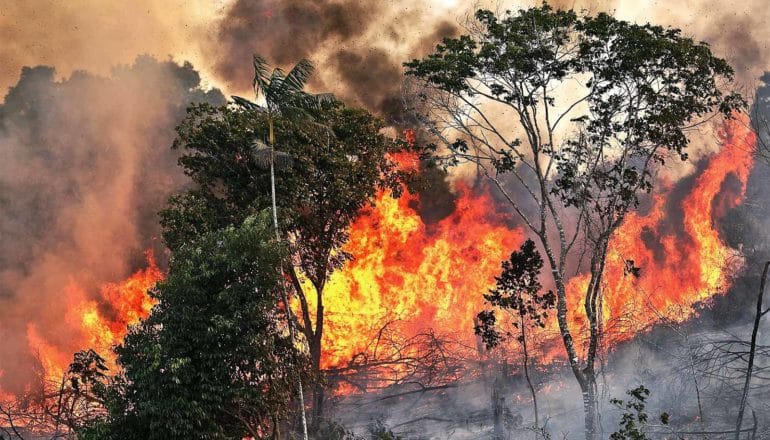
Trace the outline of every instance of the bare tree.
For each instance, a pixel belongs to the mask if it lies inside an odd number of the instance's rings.
[[[751,337],[744,385],[738,410],[738,414],[736,422],[736,435],[735,439],[739,440],[745,409],[749,394],[755,358],[758,332],[762,317],[770,311],[770,308],[763,310],[763,300],[770,262],[767,262],[764,267],[763,274],[761,280],[756,309],[754,322]]]
[[[76,428],[84,426],[86,422],[104,414],[104,406],[93,391],[104,383],[107,368],[104,359],[92,350],[76,352],[73,361],[66,373],[58,380],[52,380],[41,375],[38,386],[30,388],[27,392],[0,400],[0,438],[4,439],[27,440],[31,439],[42,440],[76,439]]]

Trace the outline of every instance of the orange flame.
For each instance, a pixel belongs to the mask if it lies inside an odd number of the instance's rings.
[[[663,321],[680,323],[692,317],[696,312],[695,305],[705,302],[717,294],[725,293],[730,284],[730,277],[742,264],[741,257],[720,238],[715,222],[724,216],[727,210],[742,202],[753,161],[751,150],[756,138],[745,118],[740,117],[726,122],[719,134],[722,149],[710,158],[702,172],[696,177],[694,185],[679,206],[672,206],[671,188],[666,189],[663,195],[655,195],[652,209],[647,214],[631,213],[611,240],[603,282],[603,299],[602,322],[605,328],[605,340],[611,345],[626,340],[655,323]],[[571,279],[568,288],[570,295],[572,329],[585,329],[582,298],[589,280],[588,274]],[[681,224],[671,226],[665,212],[676,208],[681,214]],[[633,260],[633,266],[640,268],[639,276],[633,275],[628,269],[627,260]],[[724,183],[736,178],[740,186],[734,189]]]
[[[99,300],[91,299],[84,290],[73,281],[63,289],[63,295],[68,304],[68,314],[63,317],[64,325],[79,336],[65,347],[46,340],[41,334],[36,326],[31,324],[27,328],[27,339],[32,352],[37,354],[43,367],[45,379],[58,382],[67,370],[75,350],[92,348],[107,359],[110,365],[114,364],[111,348],[114,344],[120,343],[127,332],[129,326],[148,316],[155,302],[146,292],[164,277],[155,261],[152,252],[147,251],[147,268],[139,270],[128,278],[118,283],[108,283],[101,286]],[[110,304],[108,308],[100,308],[100,303]]]
[[[467,185],[459,185],[456,209],[452,214],[435,224],[426,225],[413,207],[419,201],[417,195],[406,193],[398,200],[383,192],[378,196],[375,207],[366,211],[352,225],[346,249],[356,257],[341,270],[332,275],[325,296],[327,315],[324,342],[326,349],[323,359],[324,367],[335,366],[347,362],[369,345],[380,328],[387,322],[396,321],[401,331],[412,334],[431,329],[455,336],[465,342],[473,343],[473,317],[482,308],[483,300],[480,294],[492,286],[503,259],[524,240],[522,230],[509,228],[506,224],[507,217],[499,213],[488,193],[475,194]]]
[[[425,225],[412,206],[420,200],[410,193],[398,201],[380,193],[375,208],[364,213],[351,227],[350,241],[346,248],[357,258],[332,276],[327,292],[324,367],[341,365],[367,348],[385,321],[399,320],[401,330],[412,335],[424,328],[434,328],[452,335],[473,346],[473,316],[483,308],[482,294],[492,286],[503,259],[524,240],[524,231],[506,227],[505,218],[486,193],[476,194],[461,183],[456,211],[436,225]],[[654,197],[652,208],[646,214],[632,213],[612,238],[603,281],[602,323],[606,332],[605,341],[610,345],[623,341],[661,321],[681,322],[693,316],[696,304],[727,290],[731,275],[741,262],[734,251],[722,241],[714,224],[726,210],[742,202],[749,173],[753,163],[749,147],[756,139],[743,117],[727,122],[720,133],[721,151],[710,158],[680,206],[674,206],[671,185]],[[568,282],[569,322],[579,341],[586,330],[582,299],[589,277],[580,274]],[[538,337],[543,363],[564,358],[554,321]],[[666,229],[666,211],[672,209],[681,211],[682,224],[674,231]],[[731,192],[722,185],[731,175],[738,179],[740,187]],[[641,269],[638,277],[629,271],[628,259]],[[402,157],[398,163],[410,163]]]
[[[455,211],[435,224],[425,224],[415,208],[420,202],[418,196],[407,192],[398,200],[381,191],[374,207],[364,211],[352,225],[346,249],[356,257],[329,279],[325,296],[326,323],[322,367],[342,366],[360,352],[365,352],[384,324],[391,321],[406,335],[434,329],[474,346],[473,317],[484,307],[482,296],[493,284],[501,263],[525,238],[524,230],[509,227],[511,219],[498,208],[487,191],[474,190],[462,182],[456,186],[457,198]],[[696,314],[693,306],[727,289],[731,274],[742,262],[720,237],[714,222],[743,200],[747,179],[753,163],[749,147],[756,139],[744,118],[728,121],[720,133],[721,151],[712,156],[679,206],[672,196],[672,184],[655,197],[648,213],[631,213],[611,241],[604,278],[602,320],[610,345],[624,340],[662,320],[680,323]],[[121,341],[130,325],[147,316],[154,303],[146,293],[163,275],[148,252],[148,267],[119,283],[103,285],[99,302],[91,298],[73,282],[63,290],[71,312],[64,319],[66,325],[77,330],[81,337],[66,348],[46,340],[34,325],[28,327],[27,335],[30,347],[39,354],[47,377],[57,381],[70,363],[73,349],[93,347],[103,355],[109,355],[111,346]],[[570,326],[579,335],[585,328],[581,300],[588,277],[582,274],[569,281]],[[563,358],[562,349],[555,335],[555,322],[540,335],[543,362]],[[682,223],[675,228],[667,227],[666,211],[680,210]],[[628,272],[627,259],[642,270],[638,277]],[[404,155],[393,158],[399,163],[414,165],[417,161]],[[111,305],[109,315],[99,307],[100,301]],[[740,183],[738,189],[726,184],[730,178]]]

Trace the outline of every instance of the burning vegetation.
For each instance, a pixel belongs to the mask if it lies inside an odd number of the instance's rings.
[[[215,39],[238,54],[256,49],[239,44],[249,32],[266,33],[256,22],[283,23],[288,53],[271,46],[264,51],[283,65],[333,41],[356,41],[354,49],[332,52],[320,66],[345,72],[344,64],[370,66],[387,80],[375,86],[349,70],[341,96],[369,110],[350,107],[335,96],[305,91],[331,81],[323,69],[313,84],[314,64],[304,59],[284,71],[253,55],[253,97],[225,100],[217,89],[205,91],[194,67],[142,57],[102,79],[82,72],[57,81],[51,68],[26,68],[0,108],[0,151],[13,158],[2,166],[0,204],[8,213],[0,224],[10,235],[0,238],[0,301],[9,312],[0,329],[9,341],[0,344],[0,438],[147,439],[189,438],[278,439],[513,438],[760,438],[770,427],[764,414],[770,351],[762,335],[766,276],[754,272],[768,256],[767,233],[762,186],[770,181],[766,166],[766,87],[759,90],[754,108],[730,90],[734,70],[707,47],[672,29],[547,5],[503,13],[480,9],[462,29],[444,22],[413,51],[421,57],[398,66],[387,54],[358,47],[368,36],[353,24],[372,21],[371,11],[350,2],[233,2]],[[102,103],[114,93],[136,106],[129,111],[101,112],[100,107],[68,109],[83,95]],[[240,63],[217,57],[214,69],[224,76],[245,77]],[[297,38],[294,25],[312,18],[317,25]],[[84,127],[81,134],[56,135],[69,126]],[[159,93],[141,86],[150,80]]]

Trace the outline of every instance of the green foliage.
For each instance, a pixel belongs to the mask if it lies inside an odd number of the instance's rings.
[[[167,279],[159,283],[152,295],[158,302],[149,318],[130,330],[123,343],[115,349],[123,372],[114,378],[101,397],[108,409],[108,416],[84,428],[84,438],[135,439],[239,439],[261,432],[269,434],[286,413],[299,374],[307,370],[307,358],[291,341],[285,328],[285,317],[278,307],[278,267],[284,251],[272,238],[273,234],[266,214],[248,217],[241,225],[207,233],[195,240],[179,246],[172,256]]]
[[[526,321],[540,327],[544,327],[549,310],[554,308],[556,304],[556,297],[552,291],[541,293],[542,287],[539,278],[544,262],[533,241],[529,239],[522,244],[519,251],[512,252],[509,259],[502,263],[502,274],[496,278],[496,286],[483,296],[490,305],[506,310],[514,311],[520,318],[518,322],[513,322],[514,326],[518,327]],[[478,324],[475,328],[476,334],[481,336],[488,348],[496,347],[507,335],[502,334],[496,327],[497,319],[493,310],[481,311],[477,316]],[[522,343],[523,334],[517,336]]]
[[[595,211],[598,215],[612,219],[637,204],[637,192],[651,190],[650,162],[662,162],[670,153],[686,159],[687,128],[715,110],[727,115],[745,104],[740,96],[721,92],[722,84],[732,80],[733,70],[724,60],[713,56],[707,44],[682,36],[680,30],[645,24],[628,23],[603,12],[595,16],[580,15],[571,10],[555,10],[545,2],[542,6],[498,15],[488,10],[477,10],[471,34],[444,39],[428,57],[405,63],[407,73],[422,80],[429,89],[447,94],[458,101],[451,106],[446,99],[436,99],[442,111],[464,115],[475,124],[456,123],[464,139],[446,144],[455,154],[453,160],[468,158],[468,142],[477,148],[486,144],[490,151],[484,156],[498,173],[507,173],[526,160],[533,170],[548,178],[548,170],[540,169],[526,157],[528,153],[551,157],[558,175],[549,189],[566,205]],[[506,132],[482,115],[484,102],[510,107],[527,136],[509,140]],[[573,125],[562,128],[567,137],[559,146],[555,144],[553,132],[568,121]],[[531,151],[523,154],[522,145],[529,145]],[[420,95],[429,100],[431,92]],[[426,121],[442,120],[425,116]]]
[[[252,83],[256,100],[264,99],[263,109],[272,116],[280,115],[286,118],[308,122],[313,119],[313,115],[309,112],[333,103],[335,100],[332,94],[324,94],[314,95],[303,91],[305,85],[314,72],[315,68],[309,60],[305,59],[300,60],[288,73],[279,68],[271,70],[266,60],[259,55],[254,55],[253,64],[255,75]],[[234,101],[243,108],[254,109],[259,108],[259,105],[239,97],[234,97]]]
[[[70,385],[75,392],[81,392],[83,386],[98,386],[104,383],[108,369],[106,365],[106,360],[92,349],[88,349],[75,353],[69,368],[68,373]]]
[[[648,421],[648,416],[645,411],[646,401],[651,392],[641,384],[640,386],[626,392],[631,398],[627,401],[615,398],[611,399],[611,403],[623,411],[620,423],[619,430],[610,435],[610,440],[645,440],[648,438],[644,432],[644,428]],[[668,413],[661,413],[660,420],[662,424],[667,425],[669,417]]]
[[[382,122],[365,111],[352,109],[338,104],[315,113],[315,120],[333,130],[333,136],[300,130],[296,123],[279,117],[274,120],[275,135],[281,150],[293,158],[292,169],[276,171],[277,202],[282,231],[294,237],[292,252],[298,256],[301,268],[316,285],[321,285],[331,271],[341,266],[350,256],[343,252],[335,252],[347,239],[347,227],[363,207],[372,200],[378,188],[387,187],[398,188],[393,165],[384,155],[404,146],[388,140],[380,132]],[[165,242],[173,250],[203,234],[229,225],[238,224],[246,217],[270,206],[269,171],[259,166],[252,150],[253,140],[267,137],[268,123],[267,114],[238,107],[216,107],[203,105],[192,107],[187,118],[178,128],[178,137],[173,147],[185,150],[179,162],[195,183],[195,188],[172,199],[169,207],[161,213]]]

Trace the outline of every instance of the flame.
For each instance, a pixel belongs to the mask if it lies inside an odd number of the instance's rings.
[[[64,325],[78,336],[69,344],[62,346],[47,340],[33,323],[27,326],[27,340],[32,352],[37,354],[42,366],[45,380],[60,381],[72,360],[73,351],[92,348],[107,360],[109,365],[115,365],[111,347],[121,342],[129,327],[149,315],[155,301],[146,293],[163,277],[151,251],[146,251],[147,267],[137,271],[125,280],[115,283],[107,283],[101,286],[98,299],[93,299],[73,279],[63,290],[63,296],[68,305],[68,313],[63,317]],[[108,304],[108,307],[100,307],[100,304]]]
[[[659,322],[680,323],[696,315],[696,305],[706,302],[715,295],[725,293],[730,284],[730,278],[741,265],[742,260],[737,251],[726,245],[720,236],[716,223],[727,211],[742,202],[753,161],[751,149],[757,139],[744,116],[726,121],[718,135],[722,149],[709,158],[705,167],[696,177],[692,188],[677,207],[671,184],[662,193],[654,196],[652,207],[647,214],[631,213],[611,239],[603,281],[603,294],[602,323],[605,329],[605,341],[612,345],[625,340]],[[572,278],[568,286],[570,308],[574,313],[570,316],[572,329],[585,329],[582,298],[589,280],[588,274]],[[672,225],[675,221],[665,215],[669,210],[678,210],[681,214],[681,223]],[[628,270],[628,259],[641,270],[637,277]],[[739,188],[729,187],[730,179],[737,179]]]
[[[435,225],[425,225],[413,207],[420,200],[412,193],[396,201],[383,192],[378,196],[375,207],[366,211],[351,227],[350,241],[345,248],[357,258],[332,276],[326,292],[327,312],[322,365],[326,367],[341,365],[370,348],[384,322],[396,320],[405,334],[415,334],[427,328],[435,328],[473,346],[473,316],[483,308],[482,294],[492,286],[500,270],[500,262],[525,239],[523,230],[506,226],[508,219],[485,192],[475,193],[467,185],[459,184],[456,211]],[[696,305],[726,291],[732,275],[742,262],[736,251],[724,243],[715,224],[728,210],[742,202],[753,161],[750,149],[756,139],[745,118],[740,116],[726,122],[719,134],[721,151],[709,158],[684,200],[674,197],[674,184],[665,184],[661,192],[653,196],[652,206],[646,213],[632,212],[611,239],[603,281],[602,323],[607,346],[613,346],[662,321],[680,323],[696,314]],[[586,325],[582,300],[589,278],[586,273],[572,278],[568,284],[569,324],[577,339],[585,343]],[[551,320],[546,328],[536,335],[540,348],[541,363],[565,358],[555,320]],[[681,212],[681,225],[669,218],[667,211]],[[638,276],[629,272],[629,259],[640,269]],[[734,189],[725,183],[736,177],[740,187]],[[412,163],[408,157],[400,157],[398,163]]]
[[[525,231],[511,226],[512,218],[500,210],[486,189],[474,189],[460,181],[455,188],[457,197],[454,212],[436,223],[426,224],[418,213],[419,197],[407,191],[397,200],[385,191],[379,193],[373,206],[364,210],[350,228],[350,238],[344,249],[356,257],[331,276],[326,288],[322,368],[340,367],[371,348],[386,325],[408,336],[435,329],[468,346],[474,346],[473,317],[484,308],[482,294],[492,287],[502,261],[525,240]],[[602,324],[606,332],[605,341],[612,346],[661,321],[680,323],[696,315],[696,305],[726,291],[732,274],[743,261],[720,237],[716,223],[728,210],[742,202],[753,161],[749,146],[757,140],[744,117],[728,121],[718,135],[723,148],[709,159],[684,198],[674,196],[676,186],[669,183],[654,197],[649,211],[631,213],[611,239],[603,283]],[[147,316],[154,303],[146,291],[164,277],[149,252],[146,267],[122,282],[102,285],[99,300],[92,299],[74,281],[63,290],[70,311],[63,320],[81,336],[71,346],[63,347],[45,339],[33,324],[27,328],[29,346],[38,353],[47,378],[58,380],[70,363],[73,349],[93,348],[112,361],[109,348],[123,339],[128,326]],[[586,329],[581,300],[589,277],[582,273],[568,282],[569,322],[579,342]],[[542,363],[564,358],[554,321],[537,337]],[[403,167],[417,168],[417,157],[402,154],[392,158]],[[641,270],[638,276],[628,272],[628,259]],[[672,220],[667,212],[679,211],[678,220]],[[313,295],[308,298],[311,309],[315,307]],[[100,304],[109,304],[109,314]]]
[[[375,207],[367,210],[352,224],[346,250],[356,257],[331,276],[325,295],[327,316],[323,343],[326,348],[322,361],[325,368],[343,364],[368,348],[383,325],[395,322],[401,331],[412,335],[431,329],[456,337],[473,345],[473,318],[483,305],[482,294],[494,284],[494,276],[499,274],[500,262],[524,240],[523,232],[517,228],[511,229],[507,224],[510,220],[507,215],[500,214],[489,194],[485,192],[476,193],[464,183],[457,186],[458,197],[454,213],[434,224],[425,224],[414,207],[419,201],[418,196],[407,192],[399,199],[392,198],[389,193],[381,192],[377,198]]]

